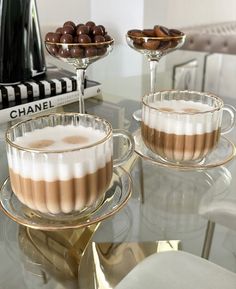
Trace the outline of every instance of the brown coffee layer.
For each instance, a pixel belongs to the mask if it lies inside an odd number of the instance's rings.
[[[220,128],[209,133],[198,134],[194,135],[182,135],[170,134],[157,130],[146,125],[142,122],[141,126],[141,130],[142,138],[146,146],[155,153],[166,159],[174,161],[189,161],[198,160],[206,156],[216,145],[219,139],[220,133]]]
[[[104,167],[99,169],[95,172],[79,178],[74,178],[64,181],[57,180],[55,181],[33,180],[30,178],[25,178],[10,169],[10,177],[12,189],[15,194],[21,202],[32,209],[45,213],[59,214],[60,213],[70,213],[74,211],[80,211],[94,204],[107,189],[111,181],[113,168],[112,161],[108,161]]]

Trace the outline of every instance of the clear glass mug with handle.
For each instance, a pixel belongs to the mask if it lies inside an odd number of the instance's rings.
[[[9,128],[6,134],[7,154],[11,186],[14,193],[22,204],[40,213],[59,217],[77,213],[88,212],[95,209],[102,201],[111,181],[113,173],[113,167],[118,166],[127,161],[132,154],[134,149],[134,144],[133,139],[128,132],[121,130],[113,131],[110,123],[104,119],[94,115],[75,113],[63,113],[59,114],[55,113],[44,116],[35,117],[21,122]],[[113,159],[113,141],[114,137],[123,138],[127,143],[125,152],[117,159]]]
[[[204,92],[171,90],[169,91],[162,91],[143,96],[141,131],[142,138],[146,146],[153,152],[165,160],[177,163],[197,163],[204,159],[208,154],[212,152],[217,145],[222,134],[226,134],[234,127],[236,111],[233,106],[224,104],[223,100],[212,94]],[[229,113],[230,121],[224,128],[222,124],[223,113]]]

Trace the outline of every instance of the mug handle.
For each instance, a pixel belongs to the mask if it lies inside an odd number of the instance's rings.
[[[231,131],[235,125],[236,117],[236,111],[235,107],[231,105],[225,104],[223,108],[223,112],[225,111],[230,114],[230,122],[229,126],[225,127],[221,129],[221,134],[223,135]]]
[[[134,140],[132,136],[128,131],[121,129],[114,129],[113,132],[113,138],[117,138],[117,137],[125,139],[128,146],[126,151],[125,152],[122,156],[118,158],[113,160],[113,167],[121,166],[122,165],[133,155],[134,149],[135,143],[134,145]]]

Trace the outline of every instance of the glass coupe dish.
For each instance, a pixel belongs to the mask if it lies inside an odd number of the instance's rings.
[[[126,38],[127,44],[133,49],[138,52],[144,55],[148,59],[150,66],[150,92],[153,93],[157,90],[157,68],[159,60],[165,55],[179,48],[184,44],[185,38],[185,34],[179,30],[173,29],[169,29],[162,26],[157,25],[152,29],[147,29],[141,30],[135,29],[127,31]],[[141,110],[139,110],[134,112],[133,116],[136,120],[141,121]]]

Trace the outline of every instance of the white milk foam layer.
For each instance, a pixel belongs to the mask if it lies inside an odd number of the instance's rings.
[[[211,106],[201,103],[191,101],[179,100],[166,100],[162,101],[158,101],[154,103],[149,103],[150,107],[146,106],[143,106],[142,117],[144,124],[159,131],[171,134],[184,135],[188,135],[208,133],[213,131],[219,128],[221,124],[222,114],[222,110],[218,111],[219,110],[213,111]],[[193,113],[185,113],[190,110]],[[166,111],[169,110],[170,112]]]
[[[93,144],[102,139],[106,136],[105,132],[101,132],[90,127],[76,126],[71,125],[65,126],[59,125],[54,127],[46,127],[42,129],[38,129],[31,132],[25,133],[25,135],[17,138],[14,142],[18,145],[26,148],[30,148],[32,143],[43,140],[51,140],[54,142],[50,145],[43,149],[47,151],[62,150],[67,150],[77,148],[79,148]],[[67,137],[71,137],[72,136],[77,136],[77,137],[81,136],[86,138],[86,142],[76,143],[69,143],[62,140]]]
[[[92,173],[105,166],[107,162],[111,161],[113,150],[112,138],[109,139],[98,145],[88,148],[79,149],[81,147],[93,144],[105,137],[105,133],[95,129],[78,126],[58,126],[54,127],[49,127],[37,130],[34,131],[16,139],[15,143],[25,148],[30,147],[31,143],[46,139],[55,141],[52,145],[43,149],[50,152],[44,153],[36,153],[19,150],[8,145],[8,155],[9,167],[16,173],[26,178],[30,178],[34,180],[42,180],[46,181],[65,180],[82,177],[87,174]],[[87,142],[80,144],[69,144],[63,141],[63,137],[80,136],[86,137]],[[61,150],[74,149],[78,148],[78,150],[60,153],[53,153],[54,150]]]

